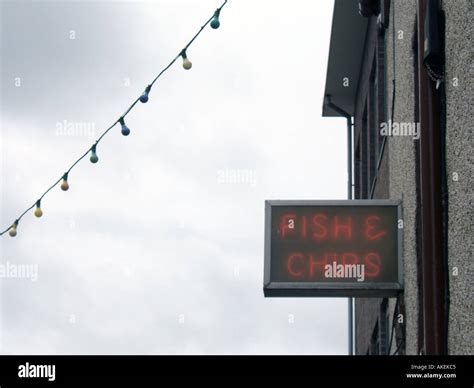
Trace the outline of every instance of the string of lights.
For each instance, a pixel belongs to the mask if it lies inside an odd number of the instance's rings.
[[[220,14],[223,7],[227,4],[228,0],[225,1],[213,14],[179,53],[153,80],[145,89],[143,93],[139,96],[117,120],[104,131],[90,148],[72,164],[66,172],[57,180],[36,200],[34,204],[29,207],[22,213],[15,220],[11,225],[0,233],[1,236],[8,232],[11,237],[17,236],[17,230],[20,220],[31,210],[35,207],[34,215],[39,218],[43,215],[43,211],[41,207],[41,202],[46,195],[61,182],[60,188],[64,191],[69,190],[69,181],[68,183],[69,174],[77,164],[83,160],[86,156],[90,154],[90,162],[94,164],[98,162],[97,147],[102,139],[119,123],[121,127],[121,135],[128,136],[131,132],[125,123],[125,119],[129,112],[135,107],[138,102],[147,103],[149,99],[150,92],[153,86],[162,75],[173,66],[174,63],[181,57],[183,61],[182,65],[185,70],[191,70],[192,64],[187,55],[187,50],[206,27],[210,25],[212,29],[218,29],[220,26]]]

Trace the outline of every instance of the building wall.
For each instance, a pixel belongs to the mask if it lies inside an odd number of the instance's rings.
[[[367,139],[362,137],[363,125],[362,121],[363,117],[366,97],[369,92],[369,85],[371,66],[373,62],[375,44],[377,32],[377,27],[375,18],[371,18],[368,25],[365,47],[365,51],[361,66],[361,70],[358,89],[356,97],[354,124],[354,143],[357,144],[359,139],[363,152],[366,152],[367,145]],[[378,298],[356,298],[355,303],[355,346],[356,354],[366,354],[370,345],[371,339],[379,314],[382,299]],[[356,199],[366,199],[367,188],[363,191],[361,182],[366,178],[362,178],[363,172],[355,176],[359,176],[359,180],[356,184]],[[388,198],[388,184],[387,191],[376,198]],[[380,191],[381,184],[376,188]],[[361,166],[356,165],[355,168],[361,168]],[[361,170],[365,170],[364,165]],[[384,176],[389,175],[385,172]]]
[[[474,354],[474,274],[473,241],[474,227],[472,185],[474,174],[474,151],[472,113],[474,102],[474,54],[472,49],[474,9],[473,0],[444,0],[442,4],[446,17],[446,148],[449,205],[448,251],[450,304],[448,334],[448,353],[453,354]],[[402,299],[404,305],[405,343],[406,354],[417,354],[422,345],[419,341],[420,293],[417,269],[417,220],[416,141],[411,137],[388,137],[376,184],[374,198],[402,199],[404,211],[404,265],[405,289]],[[386,33],[387,60],[386,64],[387,78],[387,118],[392,118],[392,79],[396,80],[395,106],[393,114],[394,122],[415,122],[415,72],[413,44],[415,32],[417,2],[412,0],[397,0],[391,2],[389,29]],[[370,346],[370,339],[380,313],[381,299],[360,299],[356,300],[356,354],[365,354]],[[355,132],[357,136],[362,127],[360,118],[363,110],[361,104],[367,92],[368,65],[371,61],[370,55],[366,54],[362,66],[356,104]],[[396,299],[390,299],[388,311],[391,326]],[[374,31],[369,28],[366,49],[371,50]],[[394,339],[390,353],[394,353],[396,344]]]
[[[446,149],[449,202],[449,222],[448,251],[450,274],[450,305],[448,343],[448,349],[451,354],[474,354],[474,289],[473,226],[473,200],[472,189],[474,174],[473,162],[474,152],[472,111],[474,104],[474,57],[472,45],[474,35],[473,30],[474,9],[473,0],[445,0],[443,4],[446,17],[446,93],[447,106],[446,115]],[[460,273],[453,277],[453,272],[457,268]]]
[[[406,354],[418,354],[418,316],[419,312],[417,268],[416,229],[416,170],[415,141],[413,137],[393,136],[388,139],[390,176],[389,181],[390,199],[401,199],[403,203],[404,231],[403,247],[404,271],[404,290],[403,298],[405,309],[404,321],[405,325],[405,344]],[[395,79],[395,106],[393,114],[394,122],[415,123],[415,75],[413,43],[415,30],[416,16],[416,2],[411,0],[397,0],[391,2],[391,12],[389,31],[387,38],[387,68],[389,112],[388,117],[392,117],[392,94],[393,88],[391,80]],[[393,36],[395,35],[395,50],[393,50]],[[390,305],[392,310],[395,303],[391,301]],[[391,352],[396,351],[393,343]]]
[[[418,289],[417,266],[416,231],[416,173],[415,140],[411,137],[389,137],[386,141],[385,148],[375,187],[374,198],[388,198],[403,201],[404,217],[404,258],[405,291],[401,301],[404,306],[405,341],[406,354],[418,354]],[[392,80],[396,80],[395,108],[393,116],[395,122],[415,122],[415,89],[413,39],[416,17],[416,2],[409,0],[398,0],[391,3],[390,11],[390,23],[386,35],[386,86],[387,119],[392,117],[392,97],[393,87]],[[356,354],[365,354],[370,344],[370,339],[380,312],[381,299],[366,299],[358,298],[356,302]],[[362,67],[359,90],[356,105],[362,100],[366,89],[367,77],[367,66],[370,60],[366,60],[366,64]],[[389,318],[389,328],[391,328],[396,299],[392,298],[389,302],[388,312]],[[370,41],[375,39],[369,31],[366,49],[370,49],[371,45]],[[394,353],[397,347],[396,341],[394,337],[390,353]],[[395,32],[395,58],[393,47],[393,38]],[[361,113],[361,108],[356,109],[356,115]]]

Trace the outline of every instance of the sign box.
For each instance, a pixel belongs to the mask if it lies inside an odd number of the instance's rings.
[[[264,293],[265,297],[385,297],[394,296],[403,289],[402,237],[403,229],[401,201],[378,200],[291,201],[266,201],[265,212],[265,240]]]

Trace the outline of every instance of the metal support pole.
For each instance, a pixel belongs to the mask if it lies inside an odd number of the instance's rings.
[[[347,150],[348,158],[348,199],[351,200],[353,199],[352,192],[352,187],[353,185],[352,178],[352,121],[350,115],[347,118],[347,142],[348,152]],[[352,297],[348,299],[348,317],[349,335],[348,333],[349,341],[349,355],[354,355],[353,343],[354,345],[353,332],[354,331],[353,324],[354,320],[353,315],[353,299]]]

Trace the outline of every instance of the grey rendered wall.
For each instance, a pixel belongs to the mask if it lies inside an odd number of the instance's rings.
[[[404,210],[404,257],[405,291],[404,296],[405,312],[404,321],[406,329],[406,354],[418,354],[418,295],[416,241],[416,180],[415,145],[413,137],[388,137],[380,169],[377,176],[374,198],[402,199]],[[386,65],[387,73],[386,83],[387,87],[386,101],[387,105],[387,119],[392,116],[391,108],[393,87],[392,80],[396,80],[396,93],[394,115],[394,122],[414,122],[415,93],[414,74],[414,55],[412,47],[416,16],[416,2],[412,0],[397,0],[392,2],[390,13],[390,24],[387,32],[386,49],[387,61]],[[356,354],[365,354],[370,344],[370,340],[380,309],[381,299],[372,299],[356,298]],[[356,101],[356,116],[361,117],[363,107],[358,105],[365,99],[368,73],[367,67],[371,62],[371,58],[366,58],[362,67],[360,83]],[[396,299],[390,299],[388,309],[389,319],[389,328],[391,328]],[[369,24],[367,48],[371,53],[372,32]],[[397,345],[394,337],[390,354],[395,352]],[[361,125],[356,117],[356,136]],[[395,34],[395,58],[393,47],[393,34]]]
[[[450,354],[474,354],[474,311],[473,306],[474,294],[473,287],[474,283],[473,244],[472,236],[474,232],[473,223],[473,159],[474,155],[473,138],[474,74],[473,65],[473,33],[474,17],[472,0],[445,0],[443,6],[446,17],[446,67],[447,131],[446,148],[449,201],[449,223],[448,252],[450,272],[450,303],[448,349]],[[457,267],[458,276],[453,275]]]
[[[418,344],[418,293],[417,270],[416,241],[416,185],[415,142],[413,137],[393,137],[388,138],[390,176],[389,183],[390,199],[402,199],[404,211],[404,264],[405,290],[404,294],[406,335],[406,354],[417,354]],[[390,23],[387,45],[387,53],[388,117],[391,117],[392,89],[392,81],[395,77],[396,96],[394,114],[394,122],[403,122],[414,123],[415,92],[413,40],[416,17],[416,1],[410,0],[392,0]],[[393,33],[395,27],[395,70],[393,58]],[[392,312],[396,301],[390,300],[389,308]],[[391,352],[396,351],[393,343]]]
[[[474,233],[473,204],[474,152],[474,122],[472,118],[474,103],[474,55],[472,45],[474,38],[474,0],[444,0],[442,4],[446,14],[446,75],[447,133],[446,142],[449,201],[449,222],[448,255],[450,274],[450,303],[448,349],[450,354],[474,354],[474,243],[472,237]],[[386,188],[388,180],[388,196],[392,199],[403,199],[404,209],[404,245],[406,354],[418,354],[418,319],[419,309],[416,255],[416,197],[415,141],[409,137],[389,137],[379,175],[374,197],[382,198],[387,196]],[[392,80],[396,78],[396,97],[394,115],[394,122],[414,122],[415,91],[414,78],[414,54],[412,48],[416,16],[416,1],[410,0],[392,0],[389,30],[387,36],[387,115],[391,118]],[[380,300],[356,299],[356,348],[358,354],[364,354],[370,342],[370,336],[377,317]],[[389,302],[389,313],[392,318],[395,302],[393,298]],[[395,32],[395,70],[393,52],[393,32]],[[391,354],[395,351],[396,344],[392,344]],[[364,92],[360,90],[358,101]]]

